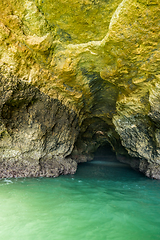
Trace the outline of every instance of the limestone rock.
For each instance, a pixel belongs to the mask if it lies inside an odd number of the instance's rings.
[[[68,160],[64,161],[65,156],[69,155],[72,151],[74,143],[78,133],[78,122],[76,113],[69,109],[58,100],[49,97],[42,93],[35,87],[20,81],[14,77],[6,78],[1,75],[0,78],[0,100],[1,104],[0,113],[0,121],[1,125],[0,130],[0,176],[3,177],[49,176],[57,176],[61,173],[73,173],[76,169],[76,163],[73,159],[68,168],[69,163]],[[56,158],[61,159],[61,163],[57,162],[60,167],[55,169],[52,173],[47,173],[48,171],[47,163]],[[42,164],[42,159],[45,159],[46,165]],[[66,164],[67,169],[63,166]]]
[[[76,171],[76,162],[85,161],[92,158],[94,152],[99,146],[109,142],[117,154],[133,156],[137,164],[133,164],[134,160],[130,158],[130,163],[150,177],[160,178],[160,116],[159,99],[160,89],[159,85],[160,77],[160,4],[158,0],[120,0],[102,1],[96,0],[72,1],[60,0],[56,1],[50,0],[41,1],[37,0],[2,0],[0,4],[1,13],[0,20],[0,67],[1,71],[0,84],[0,147],[1,177],[14,176],[54,176]]]

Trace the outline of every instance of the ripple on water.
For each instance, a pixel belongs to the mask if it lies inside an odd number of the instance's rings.
[[[14,182],[12,180],[8,179],[0,179],[0,186],[1,186],[8,184],[6,185],[11,184]]]

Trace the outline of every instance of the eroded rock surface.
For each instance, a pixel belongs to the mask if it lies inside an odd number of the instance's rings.
[[[0,124],[0,162],[1,166],[0,177],[15,176],[56,176],[63,174],[75,172],[77,162],[89,160],[94,152],[99,146],[108,142],[124,162],[123,156],[128,155],[134,157],[129,160],[131,165],[143,172],[149,177],[160,179],[160,51],[160,4],[158,0],[94,0],[75,1],[31,0],[5,0],[0,2],[1,15],[0,20],[0,67],[1,71],[0,84]]]
[[[73,160],[68,158],[64,159],[67,156],[72,152],[73,146],[79,130],[77,114],[69,109],[58,100],[51,98],[43,93],[37,88],[21,81],[14,77],[10,77],[6,78],[1,75],[0,78],[0,101],[1,105],[0,112],[0,161],[0,173],[1,177],[11,177],[42,176],[57,176],[64,173],[73,173],[76,171],[77,163]]]

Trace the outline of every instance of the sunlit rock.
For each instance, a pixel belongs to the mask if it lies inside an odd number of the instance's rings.
[[[91,160],[94,152],[99,146],[109,142],[116,153],[123,156],[128,154],[136,159],[136,167],[150,177],[160,178],[160,135],[159,130],[160,112],[159,103],[160,59],[160,6],[158,0],[126,0],[96,1],[86,0],[82,1],[24,0],[5,0],[0,2],[1,15],[0,20],[0,67],[1,71],[0,84],[0,135],[1,177],[14,176],[56,176],[60,174],[73,173],[76,169],[76,162]]]

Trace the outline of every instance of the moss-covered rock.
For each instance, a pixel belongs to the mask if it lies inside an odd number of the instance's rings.
[[[66,160],[69,155],[78,161],[83,161],[91,158],[92,154],[98,147],[106,142],[110,142],[117,154],[128,154],[136,158],[136,166],[149,177],[160,178],[160,132],[159,128],[160,114],[159,102],[160,60],[160,5],[158,0],[98,0],[70,1],[60,0],[56,1],[50,0],[2,0],[0,4],[1,13],[0,20],[0,67],[1,71],[0,86],[1,93],[0,132],[0,152],[2,168],[1,176],[10,176],[2,170],[7,166],[16,166],[20,169],[19,162],[29,161],[26,176],[41,174],[41,165],[46,166],[52,162],[57,166],[57,157],[75,168],[75,163],[71,164],[72,160]],[[74,172],[71,170],[66,171],[60,167],[59,173]],[[30,162],[32,162],[35,170],[30,172]],[[12,159],[13,164],[7,164]],[[51,172],[45,175],[52,176]],[[57,174],[53,171],[53,176]]]

